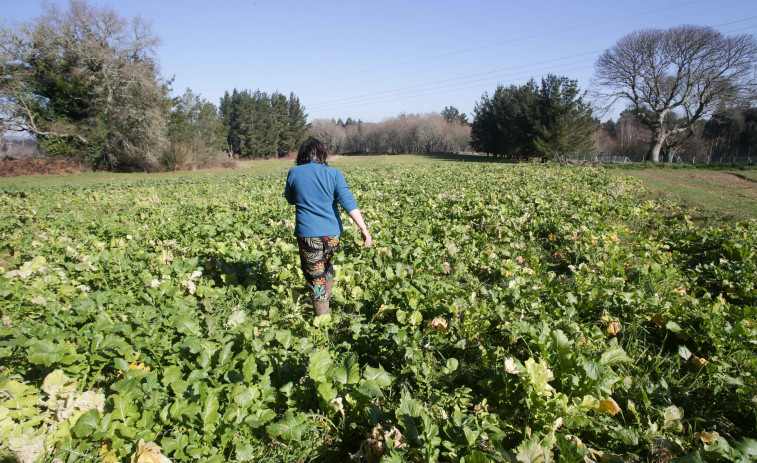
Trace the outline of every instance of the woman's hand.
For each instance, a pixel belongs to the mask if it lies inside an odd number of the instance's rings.
[[[364,246],[367,247],[371,247],[372,242],[372,238],[370,234],[367,229],[362,229],[361,231],[363,236],[364,242]]]
[[[361,211],[358,208],[353,210],[348,213],[352,219],[355,223],[360,229],[363,236],[364,242],[364,247],[370,247],[372,243],[372,238],[362,217]]]

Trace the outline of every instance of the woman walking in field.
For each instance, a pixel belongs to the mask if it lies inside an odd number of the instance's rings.
[[[328,154],[322,142],[313,137],[308,137],[300,146],[296,160],[296,166],[289,170],[284,195],[288,202],[296,207],[296,222],[294,235],[297,239],[300,254],[301,266],[310,290],[316,316],[329,313],[329,303],[333,282],[333,255],[339,244],[339,237],[343,230],[342,223],[337,204],[341,205],[360,229],[363,237],[365,246],[370,248],[372,240],[357,204],[340,170],[328,166],[326,159]]]

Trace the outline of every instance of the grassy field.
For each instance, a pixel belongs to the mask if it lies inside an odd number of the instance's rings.
[[[739,167],[714,165],[706,168],[662,168],[645,166],[637,168],[610,168],[616,175],[625,175],[641,180],[652,198],[669,200],[690,211],[693,216],[700,220],[747,220],[757,218],[757,170],[752,166]],[[100,172],[66,175],[31,176],[0,178],[0,188],[18,188],[42,186],[84,185],[115,183],[129,183],[150,179],[158,180],[184,178],[197,179],[252,174],[259,175],[277,173],[284,174],[294,163],[289,158],[280,160],[242,161],[237,163],[237,168],[159,173],[118,173]],[[501,162],[487,157],[471,155],[438,155],[432,156],[410,155],[392,155],[388,156],[337,156],[330,161],[331,165],[346,170],[369,166],[373,167],[458,162]]]
[[[148,179],[161,180],[183,178],[197,179],[215,177],[254,174],[286,173],[295,163],[289,159],[239,161],[236,169],[215,169],[158,173],[122,173],[98,172],[62,175],[46,175],[11,177],[0,178],[0,188],[76,185],[85,185],[107,183],[130,183]],[[391,156],[337,156],[330,160],[330,164],[340,168],[362,167],[368,165],[377,167],[407,164],[424,164],[446,160],[455,160],[464,161],[469,158],[475,161],[481,157],[451,156],[443,157],[408,155],[393,155]]]
[[[641,169],[639,170],[624,170],[622,174],[640,179],[649,192],[656,198],[667,198],[691,211],[697,218],[718,220],[723,219],[745,220],[757,218],[757,170],[739,171],[664,169]]]

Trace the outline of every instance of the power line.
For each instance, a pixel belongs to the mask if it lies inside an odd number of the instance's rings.
[[[320,112],[331,111],[358,106],[364,106],[388,102],[405,100],[415,98],[452,92],[476,88],[480,88],[485,84],[477,84],[475,85],[455,88],[433,92],[423,93],[395,98],[395,97],[367,102],[355,103],[351,103],[331,108],[317,109],[314,112]],[[525,77],[519,77],[505,81],[491,82],[487,85],[498,85],[506,83],[517,82]],[[568,72],[588,69],[594,66],[584,66],[562,70],[559,72]]]
[[[423,89],[418,88],[441,83],[467,79],[475,77],[547,63],[597,53],[603,50],[588,52],[532,63],[479,73],[404,87],[351,97],[347,97],[327,102],[316,103],[307,108],[317,112],[333,111],[338,109],[402,100],[443,93],[448,93],[478,87],[485,84],[478,84],[474,86],[450,88],[442,91],[412,95],[416,91],[404,91],[417,88],[419,92],[452,87],[448,85]],[[757,16],[753,16],[723,23],[713,26],[718,27],[734,24],[757,18]],[[372,99],[380,95],[392,96],[389,98]],[[753,28],[757,26],[748,26],[730,32]],[[480,82],[484,79],[465,83],[466,85],[475,82]],[[583,67],[571,70],[585,69],[589,67]],[[516,81],[523,77],[509,80]],[[369,101],[358,101],[367,99]],[[463,84],[459,83],[451,86]],[[406,96],[409,92],[411,95]]]
[[[298,85],[296,87],[304,87],[328,81],[332,81],[337,78],[353,76],[385,69],[388,69],[431,60],[461,54],[511,43],[577,30],[598,25],[630,18],[672,9],[703,2],[705,0],[693,0],[664,7],[606,19],[586,24],[534,34],[529,36],[524,36],[479,46],[456,51],[439,54],[426,57],[378,67],[367,69],[346,74],[331,76],[331,77]]]
[[[485,75],[495,74],[499,72],[508,71],[557,61],[599,53],[604,50],[596,50],[588,52],[562,57],[521,65],[508,67],[486,72],[465,75],[416,85],[366,94],[362,95],[315,103],[311,104],[310,107],[324,105],[328,105],[339,102],[366,98],[377,95],[398,92],[405,90],[413,89],[430,85],[458,80],[462,80]]]
[[[459,85],[467,85],[462,88],[472,88],[467,86],[475,83],[477,86],[490,85],[492,80],[484,79],[479,79],[474,81],[451,84],[427,88],[420,90],[415,90],[400,92],[393,95],[385,95],[391,98],[387,100],[383,97],[377,97],[384,101],[390,101],[394,97],[398,97],[419,92],[426,92],[432,90],[436,90],[455,87],[449,91],[455,91]],[[325,105],[326,107],[321,106],[313,109],[321,111],[330,107],[339,107],[345,105],[354,106],[360,104],[369,103],[377,98],[375,97],[363,97],[368,99],[368,101],[353,101],[349,103],[335,103],[332,105]],[[507,75],[513,80],[518,80],[533,76],[535,72],[537,74],[543,73],[546,68],[539,68],[524,72],[518,77],[512,77],[512,75]],[[563,66],[567,66],[585,63],[588,61],[594,62],[593,58],[589,60],[583,60],[567,63],[563,63]]]

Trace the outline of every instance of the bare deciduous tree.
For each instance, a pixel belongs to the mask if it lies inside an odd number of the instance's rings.
[[[312,122],[310,133],[324,142],[328,150],[334,153],[393,154],[406,153],[458,153],[469,149],[471,127],[458,121],[448,122],[441,114],[431,113],[426,115],[405,114],[376,123],[347,124],[343,125],[333,120],[318,119]]]
[[[55,148],[66,154],[77,153],[86,157],[90,163],[113,169],[141,169],[155,166],[165,141],[165,125],[161,105],[166,90],[159,82],[153,49],[157,42],[146,23],[137,18],[130,22],[124,21],[112,9],[95,7],[83,1],[71,0],[68,11],[60,11],[53,4],[44,15],[32,22],[0,28],[0,65],[2,72],[0,83],[0,115],[4,128],[32,133],[51,150]]]
[[[652,29],[637,31],[625,36],[600,56],[596,64],[596,84],[602,89],[600,94],[610,105],[620,100],[630,103],[637,119],[652,131],[652,137],[647,156],[648,160],[659,162],[661,149],[668,144],[671,152],[691,134],[695,123],[708,114],[721,102],[729,102],[752,96],[757,82],[757,43],[751,34],[728,37],[709,27],[685,25],[665,30]]]

